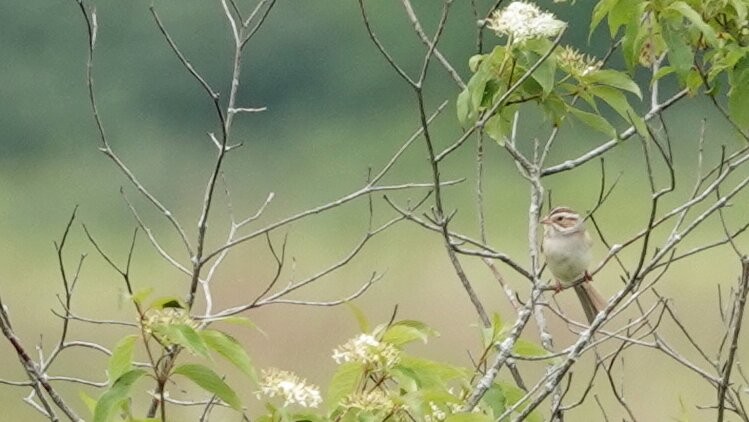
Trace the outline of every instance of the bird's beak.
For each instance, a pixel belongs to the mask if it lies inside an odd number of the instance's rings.
[[[541,224],[547,225],[551,224],[549,217],[546,217],[541,220],[540,221]]]

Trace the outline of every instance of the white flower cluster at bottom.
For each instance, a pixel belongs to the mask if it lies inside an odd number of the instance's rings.
[[[261,390],[256,394],[259,399],[264,395],[270,398],[277,396],[284,398],[284,406],[296,404],[306,407],[318,407],[322,400],[318,386],[308,385],[305,380],[290,372],[281,370],[274,368],[262,371],[262,378],[259,384]]]

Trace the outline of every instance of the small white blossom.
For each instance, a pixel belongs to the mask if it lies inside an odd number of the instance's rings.
[[[424,418],[425,422],[439,422],[444,421],[447,417],[446,412],[442,410],[439,406],[432,401],[429,402],[430,409],[430,413],[425,415],[424,414]]]
[[[374,337],[368,334],[361,334],[333,350],[332,358],[338,363],[351,362],[358,362],[373,366],[377,369],[390,368],[396,365],[400,360],[400,351],[391,344],[379,341]]]
[[[152,308],[145,312],[140,322],[145,333],[154,335],[163,343],[167,345],[175,344],[176,340],[170,336],[169,328],[179,325],[186,325],[194,329],[198,329],[199,325],[196,321],[191,318],[187,310],[180,308],[166,307],[162,309]]]
[[[347,396],[341,401],[341,406],[345,409],[358,409],[370,412],[392,412],[396,406],[394,402],[383,392],[379,390],[375,390],[367,393],[354,393]]]
[[[527,40],[535,38],[550,38],[556,36],[567,24],[557,19],[552,13],[543,11],[534,4],[520,1],[515,1],[503,9],[495,11],[488,20],[487,27],[493,30],[499,35],[507,35],[510,39],[512,43],[521,43]]]
[[[557,52],[557,60],[561,68],[565,70],[572,75],[582,77],[599,70],[604,63],[595,57],[590,55],[585,55],[572,47],[566,46]]]
[[[277,396],[284,398],[284,407],[294,403],[306,407],[318,407],[322,400],[318,386],[308,385],[305,380],[290,372],[272,368],[267,370],[262,370],[262,378],[259,384],[261,390],[256,393],[259,400],[263,394],[270,398]]]

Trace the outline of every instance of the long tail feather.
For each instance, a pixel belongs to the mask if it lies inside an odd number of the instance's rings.
[[[606,300],[592,285],[592,284],[586,281],[575,286],[574,289],[582,305],[584,312],[589,323],[593,322],[597,314],[605,308],[607,304]]]

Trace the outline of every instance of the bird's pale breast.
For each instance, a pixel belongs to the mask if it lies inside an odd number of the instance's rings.
[[[557,280],[563,284],[568,284],[573,282],[582,276],[587,269],[591,261],[590,246],[590,241],[584,233],[577,232],[569,235],[563,235],[555,237],[552,242],[548,237],[544,238],[543,245],[544,253],[546,257],[547,266]]]

